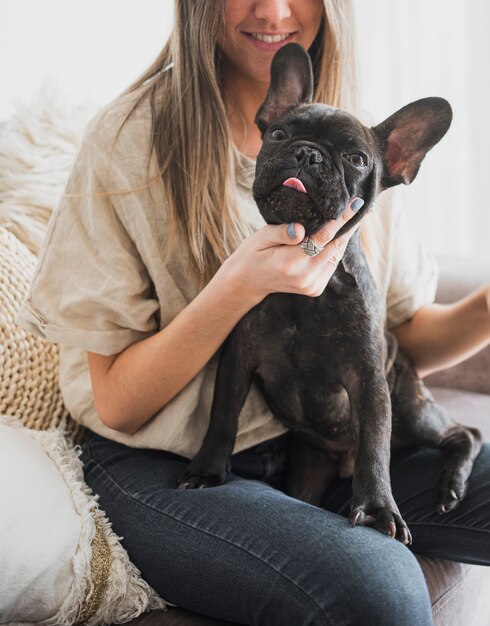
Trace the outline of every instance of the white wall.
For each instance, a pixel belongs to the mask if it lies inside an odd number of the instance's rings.
[[[413,185],[400,188],[413,221],[421,235],[436,252],[464,255],[490,255],[490,199],[485,189],[490,176],[490,152],[487,146],[490,140],[489,106],[490,94],[490,3],[485,0],[354,0],[356,12],[360,89],[363,108],[369,111],[377,122],[407,103],[425,96],[441,96],[448,99],[453,109],[453,123],[447,134],[426,158]]]
[[[6,118],[15,106],[15,99],[33,96],[44,81],[55,83],[69,101],[100,105],[108,102],[132,82],[156,57],[169,33],[172,25],[173,0],[0,0],[0,119]]]
[[[428,95],[440,95],[449,99],[454,109],[454,123],[447,136],[428,156],[413,186],[403,189],[410,215],[421,235],[436,252],[467,254],[489,254],[490,210],[486,187],[490,174],[488,103],[490,99],[490,40],[488,33],[490,22],[490,2],[484,0],[354,0],[357,25],[361,103],[377,122],[410,101]],[[173,0],[0,0],[0,120],[14,110],[16,98],[31,98],[44,80],[54,81],[70,102],[101,105],[112,99],[143,71],[156,56],[171,28]]]

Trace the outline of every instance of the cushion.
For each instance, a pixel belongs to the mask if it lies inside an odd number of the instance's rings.
[[[0,129],[0,380],[0,469],[3,479],[0,483],[0,498],[3,513],[0,517],[0,623],[65,625],[84,620],[91,626],[127,621],[152,608],[164,608],[165,604],[141,578],[84,482],[78,454],[62,432],[76,438],[81,429],[70,417],[64,406],[58,383],[58,347],[26,332],[15,324],[15,317],[35,271],[36,257],[49,218],[63,189],[88,113],[65,108],[48,94],[27,107],[20,107],[6,128]]]
[[[3,383],[0,387],[0,413],[16,417],[25,425],[35,429],[59,428],[75,436],[79,427],[69,416],[64,406],[58,383],[58,346],[26,332],[15,323],[15,317],[27,292],[35,269],[36,257],[10,232],[0,225],[0,379]]]
[[[64,406],[58,384],[58,347],[26,332],[15,324],[14,318],[27,291],[35,269],[37,255],[50,217],[64,188],[73,161],[79,146],[84,126],[94,112],[94,108],[67,106],[54,87],[46,85],[28,102],[18,102],[14,113],[0,129],[0,378],[2,382],[0,389],[0,413],[14,416],[33,429],[59,428],[76,438],[82,430],[69,416]]]
[[[25,428],[18,420],[9,416],[0,416],[0,500],[4,513],[0,518],[0,623],[63,626],[86,620],[87,626],[125,622],[152,608],[164,608],[165,603],[141,578],[139,572],[131,562],[83,479],[82,465],[78,457],[80,449],[75,449],[59,431],[43,432]]]
[[[434,626],[458,626],[463,623],[473,626],[487,626],[490,622],[490,568],[481,566],[469,565],[424,557],[418,557],[429,587],[433,606]],[[439,404],[443,406],[456,421],[481,429],[485,440],[490,440],[490,396],[469,391],[431,387],[431,391]],[[469,361],[462,366],[472,368]]]
[[[46,85],[25,102],[17,101],[15,110],[5,125],[0,128],[0,224],[9,230],[37,256],[46,230],[46,226],[64,188],[87,121],[95,112],[96,108],[87,106],[79,107],[69,106],[54,86]]]

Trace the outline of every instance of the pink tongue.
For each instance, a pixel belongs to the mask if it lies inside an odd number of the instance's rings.
[[[288,179],[283,183],[283,186],[291,188],[296,189],[296,190],[306,194],[308,192],[307,191],[303,184],[299,179],[293,177]]]

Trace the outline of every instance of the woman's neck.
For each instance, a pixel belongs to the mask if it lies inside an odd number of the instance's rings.
[[[252,80],[235,69],[231,70],[225,66],[223,76],[225,100],[232,139],[239,151],[255,159],[262,145],[261,134],[254,121],[256,113],[265,98],[269,84]]]

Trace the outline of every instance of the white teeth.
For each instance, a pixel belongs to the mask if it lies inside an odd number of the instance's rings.
[[[275,35],[265,35],[258,33],[251,33],[253,38],[267,43],[278,43],[284,40],[290,36],[290,33],[287,33]]]

